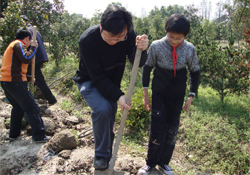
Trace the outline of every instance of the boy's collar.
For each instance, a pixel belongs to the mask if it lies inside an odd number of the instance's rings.
[[[26,45],[25,42],[19,39],[16,39],[21,42],[25,45]]]

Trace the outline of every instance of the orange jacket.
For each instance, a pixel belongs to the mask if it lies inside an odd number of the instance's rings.
[[[28,52],[24,42],[20,40],[16,40],[10,43],[10,44],[5,51],[2,58],[1,77],[0,81],[14,82],[18,82],[27,81],[26,75],[28,66],[33,57],[34,56],[37,49],[36,47],[31,47]]]

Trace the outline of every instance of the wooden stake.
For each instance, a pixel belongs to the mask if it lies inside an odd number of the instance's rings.
[[[119,129],[116,140],[112,157],[110,161],[110,162],[107,174],[109,175],[114,174],[117,174],[115,173],[114,173],[114,169],[116,158],[116,157],[118,150],[122,137],[124,129],[125,126],[128,113],[128,111],[125,107],[124,109]],[[130,104],[134,88],[134,85],[136,80],[136,76],[138,71],[140,59],[141,58],[142,50],[137,48],[136,52],[133,66],[132,71],[132,73],[128,90],[126,97],[126,102],[129,106]]]
[[[31,87],[32,93],[34,96],[34,85],[35,71],[35,54],[32,60],[31,71]],[[36,31],[37,27],[35,26],[33,26],[33,35],[32,40],[33,38],[33,43],[36,43]]]

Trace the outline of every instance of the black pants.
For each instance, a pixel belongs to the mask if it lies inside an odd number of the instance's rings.
[[[180,120],[180,115],[182,108],[184,97],[166,97],[153,93],[152,96],[152,102],[151,121],[151,125],[149,141],[148,148],[148,154],[146,159],[147,165],[153,167],[157,165],[162,165],[166,164],[168,165],[172,156],[175,146]]]
[[[41,91],[46,100],[48,100],[49,104],[53,104],[57,101],[55,97],[52,93],[50,89],[45,81],[44,77],[41,70],[41,65],[44,63],[38,63],[36,64],[35,65],[35,84]],[[26,74],[30,75],[31,73],[31,66],[28,67],[28,73]]]
[[[32,129],[32,136],[33,140],[40,140],[44,138],[46,132],[44,124],[42,119],[40,115],[40,109],[38,105],[32,95],[27,82],[1,82],[1,85],[7,98],[12,106],[13,106],[11,113],[11,124],[10,128],[9,137],[14,138],[18,137],[20,135],[22,126],[22,119],[25,112],[27,115],[27,119]]]

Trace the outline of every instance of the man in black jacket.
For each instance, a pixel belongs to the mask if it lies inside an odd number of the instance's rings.
[[[45,80],[41,70],[43,68],[44,64],[44,63],[49,61],[43,42],[42,37],[38,30],[37,29],[36,35],[36,39],[38,43],[39,46],[36,54],[35,63],[35,84],[41,91],[46,100],[48,101],[49,105],[52,105],[56,103],[57,101],[55,97],[52,93]],[[32,34],[33,36],[33,26],[30,24],[28,19],[27,16],[23,15],[20,16],[26,21],[26,24],[28,28]],[[31,73],[31,63],[28,68],[28,72],[27,75],[30,75]]]
[[[117,100],[121,109],[131,109],[131,106],[126,104],[124,92],[121,92],[120,85],[124,70],[127,57],[131,63],[133,63],[136,49],[136,47],[142,49],[142,53],[140,65],[141,67],[145,63],[147,55],[146,50],[148,46],[148,37],[144,35],[138,37],[133,29],[132,18],[131,14],[123,7],[115,5],[110,5],[104,12],[99,25],[93,26],[82,33],[79,40],[80,55],[81,55],[79,66],[73,79],[76,83],[81,94],[93,111],[92,114],[92,120],[95,143],[95,149],[94,166],[96,170],[103,170],[108,168],[108,164],[112,154],[112,148],[114,136],[113,127],[117,110]]]

